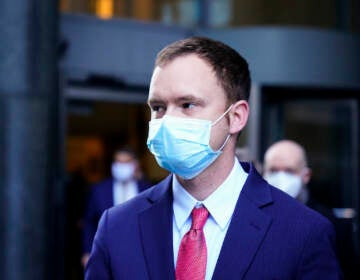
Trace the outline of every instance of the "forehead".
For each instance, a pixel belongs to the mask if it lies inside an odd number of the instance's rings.
[[[265,157],[265,162],[267,167],[272,168],[283,169],[290,168],[295,169],[300,168],[303,161],[303,157],[301,151],[298,149],[290,146],[284,145],[282,146],[278,146],[271,148],[268,152]]]
[[[296,168],[298,167],[298,163],[299,161],[294,157],[284,154],[279,154],[275,155],[271,155],[268,157],[266,162],[268,167],[275,167],[280,169],[291,168]]]
[[[117,152],[114,156],[114,160],[118,162],[129,162],[133,160],[134,158],[134,156],[132,154],[125,151],[119,151],[121,152]]]
[[[168,78],[189,79],[187,80],[195,82],[200,80],[200,76],[202,77],[211,78],[217,80],[211,66],[204,60],[199,57],[195,54],[188,54],[186,55],[179,56],[164,64],[156,66],[153,73],[152,81],[156,82],[159,81],[164,81]]]
[[[150,100],[155,94],[156,96],[164,94],[173,96],[182,93],[195,95],[199,93],[205,93],[210,97],[213,93],[219,100],[218,91],[222,91],[224,92],[212,68],[209,63],[199,57],[195,54],[189,54],[177,57],[163,65],[156,66],[153,73],[150,85],[149,96]]]

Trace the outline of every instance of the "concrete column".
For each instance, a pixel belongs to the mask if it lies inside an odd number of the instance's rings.
[[[61,254],[59,250],[61,240],[55,240],[55,233],[61,231],[57,214],[59,209],[59,184],[57,184],[59,165],[57,154],[58,125],[58,72],[57,68],[58,20],[57,1],[39,0],[2,0],[0,14],[0,203],[0,279],[14,280],[27,279],[58,279],[56,275],[61,275]]]

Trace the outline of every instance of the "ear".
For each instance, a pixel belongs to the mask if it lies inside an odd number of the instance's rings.
[[[312,171],[310,168],[306,167],[302,176],[303,180],[303,182],[305,185],[309,183],[310,179],[311,179]]]
[[[249,106],[246,100],[240,100],[233,104],[233,105],[229,113],[230,125],[229,129],[229,133],[234,134],[239,133],[245,126],[247,122],[249,114]]]

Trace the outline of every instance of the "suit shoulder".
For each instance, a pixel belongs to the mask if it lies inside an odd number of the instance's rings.
[[[331,228],[332,225],[328,218],[325,217],[320,213],[300,202],[283,192],[274,187],[273,186],[271,190],[273,197],[275,206],[278,210],[277,212],[295,223],[298,223],[305,227],[309,225],[309,227],[322,225],[326,227],[330,226]]]
[[[111,207],[108,214],[110,218],[114,216],[114,217],[118,218],[120,216],[129,217],[139,213],[140,212],[148,208],[151,204],[149,200],[149,196],[151,193],[155,186],[153,186],[143,191],[137,195],[133,198],[121,204]]]
[[[108,214],[109,221],[115,220],[122,221],[134,220],[139,214],[153,205],[158,201],[164,199],[171,199],[170,196],[171,176],[168,176],[163,180],[140,193],[133,198],[119,205],[114,206],[108,210]]]

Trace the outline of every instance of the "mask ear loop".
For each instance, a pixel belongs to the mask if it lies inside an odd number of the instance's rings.
[[[217,124],[231,109],[233,105],[232,103],[227,110],[217,119],[213,122],[212,121],[211,126],[213,126]]]
[[[222,151],[223,149],[226,145],[229,140],[231,135],[229,134],[228,134],[226,139],[225,140],[223,144],[218,150],[218,151]]]
[[[216,120],[210,125],[213,126],[217,124],[231,109],[233,105],[232,103],[227,110]],[[222,145],[217,151],[222,151],[223,149],[226,145],[229,140],[231,135],[229,134],[228,133],[227,137]]]

